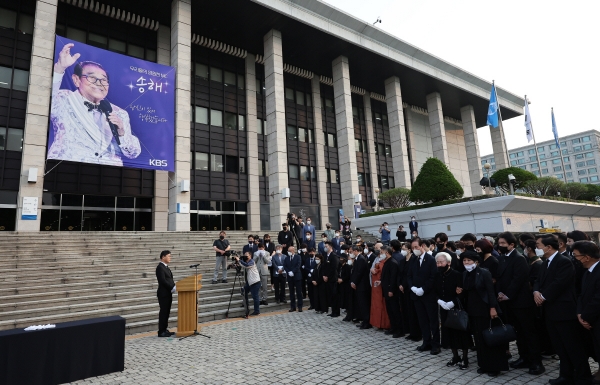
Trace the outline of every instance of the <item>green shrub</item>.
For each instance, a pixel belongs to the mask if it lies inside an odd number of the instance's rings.
[[[410,193],[410,189],[402,188],[395,188],[386,191],[380,194],[378,198],[386,203],[386,206],[393,208],[400,208],[409,206],[411,202],[409,197]]]
[[[576,200],[582,196],[587,193],[588,189],[586,184],[576,182],[567,183],[562,185],[560,189],[561,195],[562,196],[567,198]]]
[[[554,177],[542,177],[526,182],[522,188],[524,192],[530,194],[534,195],[547,196],[556,196],[564,184],[562,181]]]
[[[524,188],[525,184],[530,181],[537,179],[536,175],[532,173],[522,169],[518,167],[511,167],[502,169],[495,172],[492,177],[495,181],[498,187],[506,193],[510,192],[509,182],[508,175],[511,174],[515,177],[514,189],[516,190]]]
[[[439,202],[447,200],[461,198],[464,194],[463,188],[455,178],[446,165],[437,158],[428,158],[422,167],[413,185],[410,195],[410,200],[414,202]]]
[[[595,197],[600,196],[600,187],[599,185],[587,184],[586,187],[586,192],[579,197],[579,198],[583,200],[588,201],[596,202],[596,201]]]
[[[392,213],[414,210],[426,208],[435,207],[458,203],[494,198],[496,196],[488,195],[480,195],[480,196],[464,198],[448,200],[439,202],[415,205],[410,206],[401,208],[381,210],[380,211],[367,213],[360,215],[360,218],[382,215]]]

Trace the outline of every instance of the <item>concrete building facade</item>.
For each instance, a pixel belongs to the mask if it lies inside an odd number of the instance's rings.
[[[381,192],[394,187],[410,187],[427,157],[437,157],[445,162],[469,196],[478,193],[474,187],[481,177],[476,128],[485,125],[490,83],[318,0],[234,0],[227,2],[176,0],[131,1],[101,0],[0,0],[0,185],[0,230],[30,231],[145,231],[262,230],[279,229],[289,211],[312,219],[318,227],[337,222],[341,211],[352,218],[356,208],[368,208]],[[55,35],[176,68],[175,172],[167,172],[46,160]],[[522,98],[498,87],[498,95],[505,120],[522,114]],[[38,198],[38,218],[21,218],[24,199]],[[505,148],[503,132],[493,138],[494,148]],[[189,204],[190,213],[177,212],[177,204]],[[180,182],[190,180],[190,192],[180,191]],[[29,181],[30,170],[37,169],[37,180]]]

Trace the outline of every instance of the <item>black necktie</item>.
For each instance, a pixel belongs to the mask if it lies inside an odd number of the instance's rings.
[[[100,105],[98,104],[94,104],[87,101],[84,101],[84,105],[88,108],[88,112],[97,109],[95,110],[101,111],[100,109]]]

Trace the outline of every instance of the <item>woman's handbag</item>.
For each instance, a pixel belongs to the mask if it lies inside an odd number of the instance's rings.
[[[457,299],[457,302],[460,308],[454,308],[448,311],[447,318],[445,322],[444,326],[448,328],[463,331],[468,331],[469,319],[467,312],[462,308],[462,305],[460,299]]]
[[[499,317],[497,318],[501,321],[501,326],[492,326],[492,320],[490,320],[490,326],[488,330],[483,330],[482,335],[484,341],[487,346],[492,347],[499,347],[504,345],[512,341],[516,340],[516,333],[514,329],[511,325],[505,325]]]

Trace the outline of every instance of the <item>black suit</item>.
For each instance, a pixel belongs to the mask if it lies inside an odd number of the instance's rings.
[[[459,272],[461,272],[465,271],[464,264],[463,266],[462,260],[459,259],[456,253],[453,252],[448,248],[445,249],[440,251],[434,251],[433,254],[434,259],[439,252],[444,252],[450,255],[452,260],[451,261],[451,268]]]
[[[160,308],[159,315],[159,327],[158,334],[160,334],[167,331],[168,323],[172,302],[172,290],[175,285],[171,270],[166,265],[161,262],[158,265],[156,269],[156,275],[158,282],[157,296]]]
[[[569,258],[557,252],[551,260],[547,259],[543,264],[540,270],[539,277],[534,286],[533,290],[539,292],[545,299],[542,305],[545,313],[546,323],[553,345],[560,358],[560,376],[576,383],[589,383],[592,378],[587,356],[582,339],[581,326],[577,319],[577,302],[575,292],[575,273],[573,265]]]
[[[404,334],[402,317],[399,300],[398,271],[399,271],[398,264],[394,258],[388,258],[383,265],[381,275],[381,282],[380,287],[385,300],[387,313],[390,319],[391,329],[392,330],[399,334]],[[393,293],[391,298],[388,293]],[[373,288],[373,290],[377,290],[380,288]]]
[[[600,359],[600,269],[598,264],[591,273],[586,268],[586,270],[583,276],[581,293],[579,296],[577,306],[577,314],[579,314],[583,320],[589,323],[592,327],[591,331],[586,330],[585,334],[592,339],[596,360]]]
[[[370,324],[370,303],[371,295],[370,290],[371,290],[369,278],[370,266],[364,256],[361,253],[355,260],[351,277],[351,284],[355,284],[356,298],[356,309],[358,312],[359,317],[363,322],[363,326],[366,326]]]
[[[499,301],[500,307],[508,323],[512,324],[517,334],[517,346],[520,357],[531,365],[537,364],[541,363],[541,354],[537,327],[535,323],[536,313],[536,307],[530,287],[529,282],[529,265],[527,259],[516,250],[513,250],[510,254],[504,256],[498,266],[496,278],[496,289],[498,293],[502,293],[510,299],[506,301]]]
[[[413,232],[417,232],[418,234],[418,222],[415,221],[413,224],[412,220],[410,223],[409,221],[409,228],[412,235]]]
[[[325,307],[325,311],[327,311],[327,307],[332,307],[332,315],[339,315],[340,311],[340,307],[337,298],[337,285],[339,261],[339,257],[332,252],[330,254],[323,257],[323,275],[328,277],[328,281],[325,283],[326,295],[328,304]]]
[[[247,244],[243,247],[242,254],[243,256],[246,252],[250,252],[253,256],[258,249],[258,245],[253,243],[251,244]]]
[[[422,333],[423,345],[430,346],[435,349],[440,347],[440,336],[438,310],[437,300],[435,295],[434,288],[435,277],[438,272],[435,260],[430,254],[426,253],[415,260],[411,266],[407,278],[409,291],[413,287],[422,288],[425,293],[421,296],[417,296],[414,292],[410,291],[410,297],[414,302],[418,320]]]

